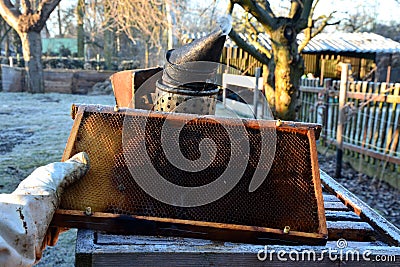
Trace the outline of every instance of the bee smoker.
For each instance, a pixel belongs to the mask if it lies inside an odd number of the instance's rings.
[[[230,18],[223,18],[216,30],[205,36],[179,48],[170,50],[166,54],[166,62],[163,73],[162,78],[156,82],[156,86],[154,106],[154,110],[158,111],[199,114],[206,115],[215,114],[216,105],[219,88],[215,84],[218,65],[226,37],[231,29],[231,23]]]

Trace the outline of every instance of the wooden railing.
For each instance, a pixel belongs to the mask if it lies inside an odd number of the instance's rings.
[[[378,83],[359,81],[348,81],[344,84],[345,96],[341,110],[339,107],[340,81],[336,80],[326,79],[322,82],[318,79],[301,79],[300,94],[300,108],[298,112],[297,121],[318,123],[323,126],[320,142],[321,147],[336,149],[340,146],[347,158],[352,158],[354,163],[358,165],[357,169],[374,177],[385,180],[395,187],[400,188],[400,146],[399,142],[400,128],[400,83]],[[223,77],[224,88],[229,84],[236,84],[240,80],[240,86],[254,90],[254,77],[235,75],[228,74]],[[340,134],[336,131],[341,126]],[[342,113],[343,119],[339,120]],[[260,85],[263,82],[260,77]]]
[[[301,79],[300,96],[301,106],[298,115],[300,121],[321,123],[323,127],[321,142],[322,146],[338,147],[337,129],[340,125],[340,117],[342,113],[343,123],[342,146],[346,155],[360,160],[360,165],[365,164],[369,165],[376,170],[376,176],[383,176],[385,171],[394,171],[398,178],[388,182],[399,188],[400,156],[399,142],[400,120],[400,83],[378,83],[358,81],[349,81],[345,84],[346,94],[345,101],[343,108],[339,108],[340,81],[324,80],[323,86],[318,79]]]

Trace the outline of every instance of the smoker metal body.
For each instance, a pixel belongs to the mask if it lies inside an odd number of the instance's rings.
[[[181,113],[188,113],[206,115],[215,114],[217,98],[219,89],[215,84],[216,80],[217,64],[211,64],[219,62],[227,33],[221,28],[218,29],[204,37],[196,40],[177,49],[169,50],[166,55],[166,62],[162,77],[156,84],[154,110]],[[182,103],[186,107],[179,107]]]

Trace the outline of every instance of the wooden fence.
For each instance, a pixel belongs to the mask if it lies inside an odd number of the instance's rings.
[[[230,67],[240,70],[244,75],[251,76],[255,75],[256,68],[262,68],[263,64],[256,59],[247,52],[237,47],[224,47],[221,58],[221,63],[225,64]]]
[[[321,86],[319,79],[301,79],[300,95],[301,107],[298,114],[298,120],[308,122],[315,122],[323,125],[323,131],[321,137],[321,145],[328,147],[337,147],[337,131],[341,114],[343,119],[343,133],[341,137],[343,141],[343,149],[346,156],[352,158],[354,163],[359,165],[358,169],[365,171],[370,175],[385,180],[395,187],[400,188],[400,151],[399,146],[400,116],[400,83],[379,83],[356,81],[350,81],[346,83],[346,96],[343,108],[339,110],[340,81],[332,81],[326,78]],[[390,171],[394,175],[387,175]]]
[[[45,93],[52,92],[74,94],[87,94],[97,82],[103,82],[109,78],[116,71],[104,71],[84,70],[52,69],[43,69]],[[0,91],[9,92],[23,92],[27,90],[25,81],[26,79],[25,68],[11,67],[7,65],[1,65],[0,76]]]

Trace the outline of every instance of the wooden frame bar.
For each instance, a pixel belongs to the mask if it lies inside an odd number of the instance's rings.
[[[61,227],[91,229],[113,233],[136,234],[155,234],[205,238],[224,241],[256,243],[260,244],[275,243],[305,244],[320,245],[325,244],[328,237],[319,172],[317,160],[316,140],[319,136],[321,129],[321,125],[292,122],[283,122],[247,119],[218,118],[218,121],[211,119],[215,116],[203,116],[186,114],[154,112],[126,108],[114,109],[114,107],[95,105],[80,105],[72,107],[72,116],[75,122],[64,153],[63,160],[68,159],[74,152],[74,144],[79,141],[78,130],[81,123],[85,124],[84,117],[96,114],[118,115],[118,118],[129,116],[143,116],[147,118],[161,118],[165,119],[168,114],[168,122],[197,121],[199,125],[205,122],[209,125],[220,123],[224,125],[245,127],[250,129],[271,128],[279,132],[301,135],[310,153],[306,160],[307,169],[311,166],[310,173],[305,174],[312,180],[315,196],[316,214],[310,214],[313,225],[302,229],[315,229],[311,231],[297,231],[293,229],[287,232],[283,229],[270,228],[262,226],[267,224],[254,224],[250,225],[227,223],[220,223],[219,218],[212,222],[202,220],[178,219],[174,217],[155,217],[106,213],[102,209],[92,213],[74,209],[58,210],[54,216],[52,224]],[[292,201],[292,206],[298,208],[297,203]],[[276,204],[272,207],[281,207]]]

